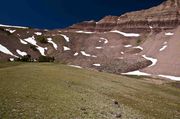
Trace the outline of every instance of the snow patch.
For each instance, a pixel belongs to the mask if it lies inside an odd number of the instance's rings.
[[[14,56],[15,57],[19,57],[15,55],[11,52],[4,46],[0,44],[0,52],[2,52],[8,55]]]
[[[65,42],[70,42],[69,36],[68,38],[67,36],[63,34],[59,34],[63,37],[65,37],[63,38],[67,41]]]
[[[42,33],[40,32],[36,32],[33,34],[38,35],[42,35]]]
[[[121,52],[122,55],[124,55],[124,52]]]
[[[155,65],[156,65],[157,61],[157,59],[149,57],[145,56],[147,55],[142,55],[145,59],[149,60],[153,63],[149,66],[147,67],[151,67]]]
[[[68,65],[68,66],[81,69],[83,68],[81,66],[73,65]]]
[[[47,38],[47,41],[52,44],[55,49],[57,50],[58,47],[56,43],[52,41],[52,38]]]
[[[23,44],[28,44],[28,43],[24,41],[21,39],[20,38],[20,42]]]
[[[5,30],[11,33],[13,33],[17,30],[6,29]]]
[[[169,32],[164,34],[167,36],[171,36],[175,34],[174,33]]]
[[[40,46],[38,46],[36,40],[35,42],[35,37],[34,36],[24,39],[25,41],[31,44],[36,46],[39,51],[41,55],[46,56],[45,53],[46,48],[44,48]]]
[[[102,47],[96,47],[96,49],[102,49]]]
[[[132,47],[135,48],[139,49],[143,50],[144,49],[140,46],[135,46],[137,47]]]
[[[165,75],[159,75],[157,76],[161,77],[173,80],[178,81],[180,81],[180,77],[173,76]]]
[[[100,64],[93,64],[93,66],[101,67],[100,66],[102,65]]]
[[[86,53],[85,51],[81,51],[81,54],[85,56],[90,57],[91,55]]]
[[[87,56],[85,57],[90,57],[97,58],[97,56],[95,55],[88,54],[84,51],[80,51],[82,55]]]
[[[94,32],[81,31],[75,31],[76,33],[80,33],[91,34],[96,33]]]
[[[23,52],[18,49],[16,51],[19,55],[24,56],[28,55],[27,54],[26,52]]]
[[[16,60],[13,58],[8,59],[12,62]]]
[[[120,73],[123,75],[133,75],[144,76],[148,76],[152,75],[147,73],[141,72],[138,70],[136,71],[135,71],[124,73]]]
[[[71,50],[69,47],[63,46],[64,51],[68,51]]]
[[[133,46],[131,45],[125,45],[124,47],[128,48]]]
[[[109,32],[116,33],[120,34],[126,37],[139,37],[140,35],[141,34],[133,33],[127,33],[116,30],[111,31]]]
[[[77,52],[73,54],[75,55],[73,56],[76,56],[80,53]]]
[[[167,45],[165,45],[161,48],[160,49],[159,51],[162,51],[166,49],[167,47]]]

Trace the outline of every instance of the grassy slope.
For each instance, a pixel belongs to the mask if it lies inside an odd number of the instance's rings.
[[[129,119],[141,118],[150,119],[178,119],[180,116],[180,89],[173,87],[169,84],[157,85],[148,82],[142,79],[138,79],[110,74],[106,73],[102,73],[74,68],[58,64],[42,64],[28,63],[24,64],[18,63],[6,63],[8,64],[0,63],[0,118],[49,118],[72,119],[114,119],[117,113],[121,113],[123,119]],[[116,100],[119,102],[119,106],[114,104],[112,100]]]

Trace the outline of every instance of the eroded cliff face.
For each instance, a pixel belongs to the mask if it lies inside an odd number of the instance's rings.
[[[101,20],[97,22],[93,21],[81,22],[83,23],[76,24],[68,28],[70,30],[84,30],[89,31],[104,32],[109,31],[115,29],[126,31],[146,32],[151,32],[150,28],[151,26],[154,30],[155,31],[159,32],[163,30],[172,29],[180,25],[180,1],[178,0],[168,0],[160,5],[149,9],[147,10],[142,10],[140,11],[127,13],[121,16],[107,16],[105,17]]]

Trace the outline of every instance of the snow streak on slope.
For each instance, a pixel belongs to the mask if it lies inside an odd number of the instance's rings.
[[[57,50],[58,47],[56,43],[52,41],[52,38],[47,38],[48,42],[52,44],[55,49]]]
[[[69,47],[63,46],[64,51],[66,51],[71,50]]]
[[[41,55],[46,56],[45,54],[45,50],[48,48],[44,48],[40,46],[38,46],[36,40],[35,42],[35,37],[33,36],[25,39],[24,38],[25,41],[37,47],[37,48],[41,54]]]
[[[114,31],[109,31],[113,33],[118,33],[126,37],[139,37],[140,35],[141,34],[133,33],[127,33],[116,30],[112,30]]]
[[[59,34],[63,37],[65,37],[63,38],[67,41],[65,42],[70,42],[69,36],[68,38],[67,36],[63,34]]]
[[[145,56],[147,55],[142,55],[145,59],[149,60],[153,63],[149,66],[147,67],[151,67],[155,65],[156,65],[157,61],[158,60],[150,57]]]
[[[14,57],[18,57],[11,52],[4,46],[0,44],[0,52],[2,52],[8,55],[10,55]]]
[[[17,26],[13,26],[0,24],[1,28],[2,27],[14,28],[18,28],[27,29],[28,27]]]
[[[152,75],[147,73],[141,72],[138,70],[136,71],[129,72],[125,73],[122,73],[122,75],[133,75],[144,76],[148,76]]]
[[[28,55],[27,54],[26,52],[23,52],[18,49],[16,51],[19,55],[24,56]]]
[[[158,75],[158,76],[169,79],[177,81],[180,81],[180,77],[173,76],[165,75]]]

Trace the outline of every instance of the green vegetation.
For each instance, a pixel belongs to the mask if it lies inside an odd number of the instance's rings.
[[[38,59],[39,62],[54,62],[55,58],[54,57],[44,56],[40,56]]]
[[[40,42],[40,43],[44,43],[44,44],[48,43],[46,38],[45,37],[41,35],[42,36],[36,36],[36,40]]]
[[[30,44],[29,47],[34,51],[38,51],[37,47],[34,45]]]
[[[137,45],[140,45],[141,41],[141,39],[138,39],[136,42]]]
[[[10,63],[0,63],[0,118],[21,119],[38,118],[53,119],[51,118],[70,119],[115,119],[119,117],[123,119],[179,119],[180,115],[180,89],[170,84],[163,83],[162,85],[154,83],[155,79],[152,81],[148,78],[141,78],[139,79],[122,76],[111,74],[74,68],[56,63],[21,63],[14,62]],[[177,84],[173,81],[173,85]]]
[[[19,58],[15,59],[15,61],[27,62],[31,62],[31,55],[25,55],[27,56],[23,56]]]

